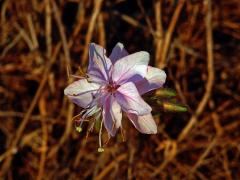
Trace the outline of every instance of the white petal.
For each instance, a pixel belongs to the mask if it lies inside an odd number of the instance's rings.
[[[64,94],[68,96],[70,100],[79,106],[83,108],[89,107],[87,106],[92,102],[93,98],[93,96],[99,88],[100,85],[95,83],[89,83],[86,79],[83,79],[76,81],[71,84],[64,90]]]
[[[149,91],[162,87],[162,86],[165,82],[166,78],[166,74],[163,70],[149,66],[148,65],[147,73],[144,79],[143,79],[139,81],[135,82],[135,84],[140,94],[143,94]]]
[[[114,137],[118,129],[121,125],[122,115],[121,107],[112,95],[110,95],[105,99],[105,103],[103,107],[103,119],[105,127],[110,135]]]
[[[132,54],[131,54],[120,59],[113,65],[112,78],[112,80],[118,84],[122,84],[126,82],[133,81],[136,79],[138,80],[145,77],[147,70],[147,66],[149,62],[149,53],[142,51]]]
[[[124,111],[128,113],[133,113],[139,115],[143,115],[148,114],[150,113],[152,109],[142,98],[139,94],[138,91],[135,86],[131,81],[120,86],[115,93],[116,99],[121,106],[123,110]]]
[[[142,133],[147,134],[156,134],[157,132],[157,127],[155,122],[150,112],[149,114],[141,116],[138,116],[134,114],[127,114],[128,117],[134,125],[136,129]]]
[[[112,64],[110,59],[106,57],[106,50],[102,47],[94,43],[91,43],[89,47],[89,59],[88,74],[91,80],[95,82],[102,83],[107,82],[109,79],[109,75],[110,69]]]
[[[128,53],[125,49],[123,45],[123,44],[118,42],[113,49],[111,55],[109,57],[112,62],[113,65],[117,60],[122,58],[128,55]]]

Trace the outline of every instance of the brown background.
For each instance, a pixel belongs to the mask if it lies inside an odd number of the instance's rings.
[[[240,179],[240,87],[239,83],[240,71],[240,0],[155,0],[150,1],[132,0],[70,0],[66,1],[40,0],[2,0],[0,4],[1,13],[0,40],[0,166],[0,175],[6,179],[162,179]],[[158,125],[158,135],[142,135],[124,118],[124,136],[126,141],[122,142],[121,132],[106,145],[104,153],[98,153],[98,134],[96,130],[86,138],[88,122],[84,124],[83,132],[79,133],[75,130],[72,117],[78,114],[81,109],[72,104],[63,94],[63,90],[72,80],[67,78],[67,67],[72,74],[79,75],[79,66],[85,69],[88,62],[88,46],[91,41],[105,46],[109,54],[117,42],[122,42],[130,53],[142,50],[148,51],[151,56],[151,65],[164,69],[167,74],[166,87],[176,91],[175,101],[184,104],[188,107],[188,112],[172,112],[150,102],[154,110],[153,114]],[[105,130],[102,138],[106,137]],[[149,101],[148,95],[145,100]]]

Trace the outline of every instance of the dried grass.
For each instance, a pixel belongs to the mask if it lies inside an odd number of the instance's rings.
[[[0,44],[0,108],[0,161],[1,165],[0,174],[5,179],[103,179],[233,179],[240,179],[240,88],[239,84],[240,70],[240,0],[219,1],[215,0],[198,1],[194,0],[161,0],[143,1],[119,0],[115,1],[105,0],[77,0],[57,1],[49,0],[39,1],[35,0],[31,1],[24,0],[18,1],[6,0],[0,2],[1,13]],[[120,134],[109,142],[103,153],[97,153],[98,143],[97,131],[92,133],[85,139],[87,126],[81,134],[75,131],[72,117],[81,110],[65,98],[62,91],[73,79],[69,78],[68,74],[79,74],[86,69],[88,53],[88,46],[91,41],[101,44],[110,50],[118,40],[125,45],[129,52],[145,50],[151,53],[151,64],[164,69],[168,75],[166,86],[177,91],[177,100],[189,106],[189,113],[177,113],[164,111],[153,105],[155,119],[158,124],[159,130],[158,135],[143,135],[136,131],[125,118],[123,131],[126,141],[122,142]],[[107,136],[105,131],[102,136]]]

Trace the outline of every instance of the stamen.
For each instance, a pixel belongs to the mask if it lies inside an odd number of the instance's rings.
[[[100,148],[99,146],[98,151],[99,153],[104,152],[104,148]]]
[[[96,115],[95,120],[96,118],[96,121],[100,120],[100,119],[102,112],[100,110]]]
[[[73,121],[74,119],[75,123],[75,127],[76,131],[80,133],[82,131],[82,127],[81,126],[83,122],[84,121],[88,121],[83,119],[79,118],[81,119],[75,119],[80,116],[81,116],[84,111],[81,111],[81,112],[72,118]],[[79,126],[79,122],[80,120],[80,124]]]
[[[86,110],[82,110],[81,112],[73,117],[72,120],[76,120],[74,119],[77,118],[77,117],[82,115]]]
[[[75,75],[71,74],[69,74],[69,78],[71,75],[71,77],[79,79],[85,79],[87,77]]]
[[[103,121],[101,121],[100,129],[99,134],[99,145],[98,152],[103,152],[104,150],[102,147],[101,137],[102,135],[102,131]]]
[[[78,127],[80,126],[76,127],[76,131],[80,133],[81,131],[82,133],[82,127]]]
[[[91,132],[92,132],[95,124],[95,120],[91,123],[90,128],[88,128],[86,136],[86,140],[87,140],[90,133]]]
[[[79,127],[82,127],[83,121],[83,119],[80,123]]]
[[[72,118],[74,120],[75,120],[75,126],[76,131],[80,133],[82,130],[82,126],[84,121],[88,121],[87,118],[96,114],[96,119],[100,119],[101,113],[101,108],[97,105],[97,101],[102,97],[99,95],[97,95],[97,97],[93,99],[93,101],[89,104],[87,108],[83,110],[77,115]],[[93,129],[95,122],[95,120],[91,125],[91,126],[88,130],[86,137],[87,138],[89,134]],[[97,91],[96,95],[98,92],[100,95],[103,86],[101,86]],[[79,116],[83,116],[79,118],[81,119],[76,120],[75,119],[79,117]],[[102,128],[102,122],[101,124],[101,130]],[[100,148],[101,146],[101,141],[100,143]],[[101,137],[101,134],[100,135]]]

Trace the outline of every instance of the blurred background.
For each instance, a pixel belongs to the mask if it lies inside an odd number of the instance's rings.
[[[79,0],[0,0],[0,7],[0,114],[0,179],[145,179],[240,179],[240,68],[240,0],[234,0]],[[149,52],[151,56],[151,65],[164,69],[168,75],[165,87],[176,91],[175,101],[188,107],[188,112],[177,112],[168,108],[163,108],[150,100],[150,96],[155,96],[154,92],[144,97],[153,108],[154,118],[158,125],[158,135],[142,135],[124,118],[123,135],[119,132],[117,137],[111,139],[105,147],[103,153],[98,153],[98,133],[96,129],[86,137],[89,124],[85,123],[82,133],[75,131],[73,117],[82,110],[72,103],[64,96],[63,89],[75,79],[68,78],[68,74],[81,75],[80,69],[85,70],[88,63],[88,46],[91,41],[106,47],[109,55],[116,42],[122,42],[129,53],[144,50]],[[162,98],[162,102],[167,102],[166,98]],[[107,136],[104,130],[103,139]]]

